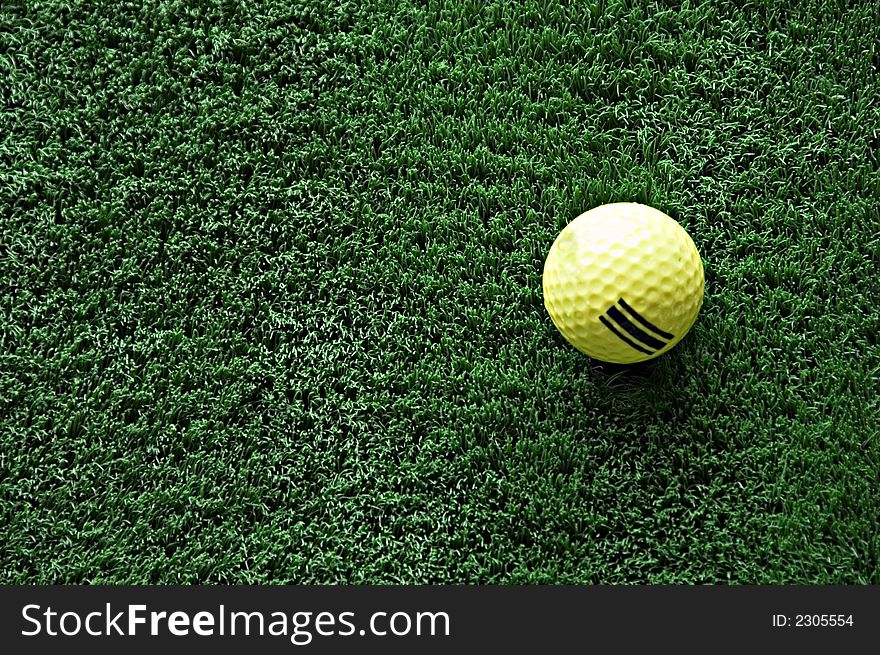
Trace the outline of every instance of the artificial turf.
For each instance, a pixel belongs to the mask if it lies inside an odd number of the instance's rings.
[[[0,583],[880,583],[880,488],[878,310],[880,11],[876,2],[804,1],[642,3],[622,0],[567,1],[161,2],[4,0],[0,9],[0,511]],[[689,231],[704,259],[707,283],[704,307],[691,333],[671,352],[644,366],[620,367],[592,361],[564,342],[542,307],[542,262],[559,229],[584,210],[611,201],[642,201],[670,214]]]

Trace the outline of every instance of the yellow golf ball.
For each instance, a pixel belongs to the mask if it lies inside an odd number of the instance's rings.
[[[543,276],[543,290],[545,307],[558,330],[575,348],[598,360],[615,363],[632,363],[650,359],[668,351],[684,337],[695,321],[702,304],[704,289],[704,268],[693,240],[677,222],[657,209],[637,203],[613,203],[596,207],[578,216],[563,229],[554,242],[545,261]]]

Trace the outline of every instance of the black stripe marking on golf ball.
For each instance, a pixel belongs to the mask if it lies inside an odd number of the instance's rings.
[[[649,355],[653,354],[653,352],[644,348],[631,340],[623,334],[610,322],[604,316],[600,316],[599,319],[607,328],[619,338],[633,348],[641,352]]]
[[[634,324],[614,305],[607,310],[606,315],[633,338],[647,346],[656,350],[662,349],[666,344],[658,339],[650,335]]]
[[[668,340],[674,339],[674,335],[661,330],[651,323],[637,312],[622,298],[620,298],[618,304],[643,326],[658,335]]]

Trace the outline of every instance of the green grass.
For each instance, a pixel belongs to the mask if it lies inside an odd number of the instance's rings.
[[[0,7],[0,422],[0,583],[414,583],[880,583],[879,240],[878,4],[836,1],[662,3],[529,1],[516,10],[504,2],[79,2],[7,0]],[[648,202],[682,222],[703,254],[707,277],[705,305],[693,331],[670,353],[647,365],[619,368],[592,361],[565,344],[542,308],[542,262],[557,232],[578,213],[611,200]]]

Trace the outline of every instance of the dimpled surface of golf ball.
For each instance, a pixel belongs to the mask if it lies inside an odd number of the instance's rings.
[[[668,351],[684,337],[695,321],[703,302],[704,282],[703,264],[692,239],[678,223],[659,210],[637,203],[614,203],[599,206],[578,216],[561,231],[548,253],[543,270],[543,290],[545,307],[558,330],[576,348],[594,359],[614,363],[633,363],[654,358]]]

